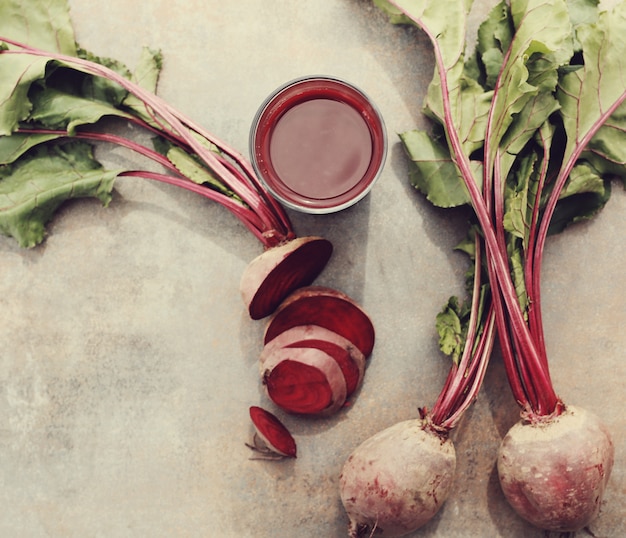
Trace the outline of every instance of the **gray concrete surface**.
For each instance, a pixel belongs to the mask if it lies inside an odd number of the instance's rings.
[[[451,250],[463,233],[461,214],[437,212],[407,186],[405,160],[394,134],[423,124],[419,109],[433,61],[422,35],[392,26],[365,0],[274,1],[156,0],[149,2],[70,0],[78,41],[89,50],[135,65],[142,44],[162,48],[165,59],[160,92],[169,102],[245,152],[249,126],[258,105],[271,90],[286,81],[304,74],[330,74],[350,80],[370,94],[385,116],[390,139],[389,159],[383,176],[366,199],[343,213],[325,216],[292,215],[298,234],[319,233],[334,241],[335,255],[318,282],[346,291],[368,310],[377,328],[377,342],[362,389],[351,408],[329,420],[305,420],[280,414],[299,442],[299,459],[281,463],[251,461],[245,443],[252,433],[247,414],[248,405],[268,405],[259,383],[256,361],[264,323],[248,320],[238,296],[238,280],[246,264],[260,252],[260,245],[225,211],[190,194],[137,179],[120,179],[110,208],[86,200],[67,205],[53,223],[44,246],[22,251],[10,239],[0,239],[0,536],[22,538],[159,537],[276,538],[345,536],[346,520],[338,497],[337,480],[344,458],[367,436],[397,421],[415,416],[418,406],[432,405],[448,369],[437,349],[433,318],[449,295],[461,292],[466,260]],[[565,400],[602,414],[615,436],[616,462],[600,518],[591,527],[597,538],[626,537],[625,334],[626,315],[623,231],[626,195],[617,185],[607,209],[592,222],[579,225],[548,243],[543,277],[546,332],[556,388]],[[451,497],[436,518],[414,536],[450,538],[540,538],[544,534],[520,521],[504,503],[493,468],[497,444],[518,415],[497,356],[490,366],[484,389],[454,436],[460,470]],[[103,149],[99,155],[109,164],[135,162],[125,151]]]

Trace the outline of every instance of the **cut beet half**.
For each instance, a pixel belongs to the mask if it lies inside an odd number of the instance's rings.
[[[313,347],[324,351],[335,359],[343,372],[347,387],[347,397],[351,396],[360,385],[364,375],[366,364],[366,359],[360,350],[346,338],[321,326],[311,325],[293,327],[285,331],[266,344],[260,355],[261,365],[265,362],[266,357],[270,356],[274,350],[280,347],[294,348],[303,347]]]
[[[265,332],[264,343],[266,344],[288,329],[302,325],[317,325],[323,327],[339,334],[351,342],[367,357],[372,353],[375,339],[375,330],[370,318],[360,306],[345,294],[339,291],[319,286],[308,286],[296,290],[283,301],[269,321]]]
[[[289,294],[298,288],[311,284],[324,268],[331,256],[333,248],[331,243],[327,240],[319,237],[301,237],[267,250],[250,262],[243,273],[240,283],[240,291],[245,304],[252,319],[260,319],[270,315]]]
[[[250,416],[256,431],[256,436],[253,445],[247,445],[254,450],[260,453],[264,459],[295,458],[297,454],[297,449],[295,441],[290,433],[280,420],[272,413],[258,406],[251,406],[249,410]]]
[[[279,407],[290,413],[312,415],[327,415],[336,412],[344,405],[347,394],[347,388],[343,373],[334,358],[321,350],[314,348],[278,348],[267,358],[262,366],[262,377],[268,397]]]

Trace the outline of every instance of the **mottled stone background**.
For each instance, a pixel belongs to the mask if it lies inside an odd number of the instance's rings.
[[[248,405],[269,405],[259,383],[257,363],[264,323],[248,320],[238,294],[239,277],[248,262],[261,251],[260,245],[228,212],[189,193],[139,179],[121,178],[109,209],[89,200],[68,204],[53,223],[44,246],[22,251],[9,238],[0,241],[0,536],[21,538],[160,537],[276,538],[345,536],[346,520],[338,497],[337,478],[344,459],[364,438],[397,421],[415,416],[418,406],[432,406],[449,366],[438,351],[433,318],[450,295],[462,292],[466,259],[451,250],[463,235],[463,212],[438,212],[406,184],[407,165],[395,134],[425,124],[420,112],[424,90],[434,68],[430,48],[419,31],[393,26],[366,0],[236,0],[153,0],[149,2],[70,0],[78,40],[86,49],[135,65],[142,45],[162,49],[165,59],[159,92],[167,101],[246,153],[249,124],[265,95],[287,80],[306,74],[327,74],[349,79],[375,100],[386,120],[390,143],[387,168],[368,198],[341,214],[318,217],[292,214],[298,234],[323,234],[336,245],[333,260],[317,282],[347,291],[369,311],[377,329],[377,342],[362,389],[350,409],[329,420],[304,420],[279,413],[298,441],[299,459],[282,463],[250,461]],[[565,400],[602,414],[614,433],[617,460],[601,516],[591,528],[598,538],[626,537],[626,423],[624,390],[626,333],[624,220],[626,195],[619,185],[603,214],[548,241],[543,274],[544,318],[555,386]],[[455,434],[459,472],[452,495],[436,518],[414,536],[450,538],[540,538],[544,535],[516,518],[502,498],[493,467],[498,442],[518,416],[497,355],[490,366],[483,392]],[[102,148],[99,155],[109,165],[143,166],[125,151]],[[488,4],[478,1],[476,11],[484,13]]]

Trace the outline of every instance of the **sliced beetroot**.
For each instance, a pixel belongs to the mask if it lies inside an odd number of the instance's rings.
[[[315,347],[331,355],[338,363],[346,379],[348,397],[357,389],[363,379],[365,372],[366,360],[364,354],[349,340],[333,331],[317,325],[299,325],[287,330],[271,340],[264,346],[259,359],[262,364],[269,355],[278,347]]]
[[[298,288],[310,285],[326,265],[331,256],[333,248],[329,241],[320,237],[301,237],[267,250],[250,262],[243,273],[240,283],[240,292],[252,319],[260,319],[270,315],[289,294]]]
[[[285,331],[267,343],[264,347],[259,358],[261,365],[277,348],[284,347],[292,348],[305,347],[314,347],[324,351],[335,359],[343,372],[347,387],[347,397],[351,396],[361,383],[365,372],[366,359],[359,349],[347,339],[339,334],[317,325],[306,325],[294,327]]]
[[[249,410],[250,416],[256,431],[254,443],[249,447],[262,454],[263,459],[296,458],[297,453],[297,449],[295,441],[290,433],[280,420],[272,413],[258,406],[251,406]]]
[[[285,346],[289,348],[314,348],[323,351],[335,359],[343,374],[346,384],[347,397],[351,396],[360,385],[363,378],[364,371],[358,362],[354,359],[351,350],[330,341],[315,339],[304,339]],[[350,345],[350,346],[362,356],[360,351]]]
[[[271,355],[267,357],[261,368],[263,382],[268,396],[277,406],[290,413],[313,415],[325,415],[334,413],[342,407],[347,397],[347,388],[345,379],[342,371],[335,359],[323,351],[315,348],[286,348],[282,347],[275,350]]]
[[[319,286],[308,286],[296,290],[283,301],[270,320],[266,329],[264,340],[266,344],[288,329],[303,325],[317,325],[330,330],[342,336],[351,342],[367,357],[372,353],[375,339],[375,330],[370,318],[358,304],[345,294],[339,291]]]
[[[285,347],[295,342],[308,339],[323,339],[336,342],[346,342],[351,345],[349,341],[336,333],[318,325],[301,325],[290,328],[279,334],[265,344],[259,358],[261,365],[270,354],[276,349],[281,347]]]
[[[346,338],[333,331],[317,325],[294,326],[280,334],[265,345],[259,358],[262,365],[266,359],[276,348],[283,347],[295,348],[300,347],[314,347],[323,351],[335,358],[343,373],[346,380],[347,390],[347,397],[351,396],[360,385],[364,375],[366,364],[366,359],[360,350]]]

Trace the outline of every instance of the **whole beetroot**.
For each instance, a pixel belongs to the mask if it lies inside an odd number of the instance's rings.
[[[349,518],[349,538],[368,537],[372,534],[383,537],[397,537],[410,533],[428,522],[437,512],[448,496],[453,483],[456,465],[455,449],[451,441],[432,427],[427,419],[413,419],[398,423],[372,436],[355,449],[345,462],[340,477],[340,493],[342,502]]]
[[[584,528],[597,516],[614,461],[614,447],[608,430],[596,415],[582,408],[568,406],[560,415],[540,422],[520,421],[511,428],[503,440],[498,455],[497,465],[501,487],[508,501],[519,515],[541,529],[556,532],[573,532]]]

